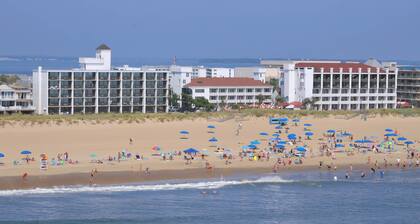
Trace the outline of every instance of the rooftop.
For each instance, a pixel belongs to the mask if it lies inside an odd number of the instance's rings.
[[[195,87],[214,86],[265,86],[271,86],[258,80],[255,80],[251,78],[195,78],[190,81],[192,82],[188,84],[184,87]]]
[[[325,63],[319,62],[315,63],[311,62],[307,63],[305,62],[299,62],[301,63],[296,63],[295,67],[299,68],[306,67],[311,67],[315,69],[315,72],[320,72],[323,67],[324,71],[328,71],[332,68],[334,72],[339,72],[340,68],[342,68],[344,72],[348,72],[351,68],[353,73],[354,72],[358,72],[359,68],[363,71],[361,72],[367,72],[370,67],[371,72],[375,72],[380,69],[381,73],[383,70],[379,68],[360,63],[341,63],[343,62],[337,63],[331,63],[327,62]]]
[[[109,48],[106,44],[102,44],[95,49],[97,50],[111,50],[111,48]]]

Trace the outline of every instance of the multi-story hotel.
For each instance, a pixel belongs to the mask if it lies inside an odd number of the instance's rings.
[[[213,104],[258,104],[260,99],[262,99],[264,103],[272,103],[273,87],[258,80],[255,80],[251,78],[196,78],[191,80],[191,82],[184,87],[183,91],[188,94],[191,94],[192,98],[195,99],[201,97],[206,99]],[[262,98],[258,99],[260,94]]]
[[[140,112],[144,113],[167,112],[168,108],[168,71],[149,70],[141,68],[131,68],[126,66],[119,68],[111,68],[111,49],[105,45],[101,45],[96,50],[96,57],[92,58],[78,58],[81,68],[68,70],[43,70],[41,67],[37,70],[33,72],[33,87],[34,105],[38,114],[64,114],[87,113],[125,113]]]
[[[0,112],[3,113],[33,113],[35,109],[32,103],[32,94],[29,88],[20,87],[16,86],[0,85]]]
[[[397,89],[397,98],[399,102],[407,102],[411,105],[415,107],[420,107],[420,68],[412,67],[401,67],[399,70],[398,74]]]
[[[281,72],[279,83],[281,91],[281,96],[285,98],[287,102],[302,102],[306,99],[312,99],[316,110],[357,110],[387,108],[395,108],[397,103],[396,96],[397,80],[398,70],[395,65],[384,67],[375,67],[361,63],[355,62],[327,61],[263,61],[262,64],[268,67],[277,67]]]

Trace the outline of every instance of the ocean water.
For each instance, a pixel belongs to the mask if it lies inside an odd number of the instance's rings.
[[[0,223],[148,223],[315,223],[420,223],[420,170],[386,171],[383,177],[378,174],[370,174],[363,179],[359,177],[360,172],[354,172],[349,180],[345,180],[342,172],[333,173],[314,171],[310,172],[284,173],[276,175],[268,174],[262,177],[248,176],[239,176],[221,180],[191,180],[149,183],[145,184],[91,187],[59,187],[51,189],[0,191]],[[334,181],[334,176],[338,176],[338,181]]]
[[[9,74],[30,74],[40,66],[41,66],[45,69],[62,69],[77,68],[79,67],[78,58],[74,57],[30,57],[18,56],[20,57],[12,56],[0,56],[0,74],[6,73]],[[179,65],[192,66],[223,67],[237,67],[258,66],[260,62],[259,59],[244,58],[218,59],[180,58],[175,62]],[[139,67],[143,65],[169,65],[173,62],[171,58],[135,58],[113,57],[112,62],[113,66],[122,66],[127,64],[133,67]]]

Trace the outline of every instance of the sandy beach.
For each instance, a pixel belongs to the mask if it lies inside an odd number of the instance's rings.
[[[89,184],[111,184],[170,179],[213,178],[243,172],[267,173],[273,171],[273,167],[283,154],[272,154],[269,159],[264,158],[258,161],[250,161],[247,157],[242,160],[238,156],[243,146],[254,140],[260,140],[259,150],[269,149],[268,140],[277,130],[269,122],[267,117],[237,117],[229,119],[202,119],[164,122],[154,121],[147,121],[139,123],[100,123],[23,125],[10,125],[0,128],[0,151],[6,155],[0,160],[3,164],[0,168],[0,189],[47,187],[62,185]],[[277,171],[300,169],[319,169],[319,161],[323,162],[323,169],[348,169],[352,166],[367,170],[375,165],[383,168],[385,159],[389,163],[389,167],[395,167],[398,159],[404,165],[414,164],[418,158],[418,152],[415,159],[407,159],[406,145],[394,145],[394,152],[380,153],[369,151],[365,153],[353,152],[350,156],[346,152],[336,153],[332,156],[320,156],[319,149],[321,144],[327,141],[324,135],[328,129],[353,133],[353,139],[369,139],[379,144],[384,138],[385,129],[389,128],[415,143],[409,147],[415,149],[419,147],[420,133],[420,117],[396,117],[392,116],[382,117],[371,117],[366,120],[356,117],[349,119],[338,116],[323,118],[309,116],[301,118],[296,127],[289,118],[288,133],[294,133],[302,139],[294,145],[287,145],[287,150],[299,145],[305,145],[307,152],[302,164],[293,163],[279,166]],[[173,160],[163,160],[161,153],[181,151],[191,147],[205,151],[209,154],[203,160],[200,155],[191,160],[191,164],[186,164],[183,153],[179,156],[173,156]],[[231,149],[232,158],[227,162],[216,152],[217,148]],[[53,165],[51,159],[57,160],[57,155],[67,153],[72,163],[68,160],[61,165]],[[48,155],[48,170],[40,170],[40,154]],[[313,124],[309,128],[314,134],[310,140],[306,140],[303,123]],[[28,156],[35,161],[28,162],[22,159],[27,156],[21,154],[21,150],[29,150],[32,154]],[[115,160],[120,152],[131,154],[130,158]],[[343,138],[346,151],[352,142],[349,138]],[[288,139],[284,128],[279,138]],[[215,144],[207,141],[213,137],[219,139]],[[259,132],[267,132],[270,136],[261,136]],[[180,134],[181,130],[189,131],[187,135]],[[92,179],[91,175],[92,169],[97,171]],[[214,129],[209,130],[208,125],[215,125]],[[141,160],[136,160],[135,155],[141,156]],[[206,163],[212,167],[212,169],[206,169]],[[147,175],[144,170],[150,170]]]

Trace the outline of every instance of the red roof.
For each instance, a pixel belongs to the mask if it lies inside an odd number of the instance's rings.
[[[376,72],[380,69],[380,72],[384,72],[382,69],[374,67],[365,64],[359,63],[327,63],[329,62],[323,63],[317,63],[311,62],[313,63],[307,62],[309,63],[302,62],[304,63],[298,63],[294,66],[297,68],[306,67],[313,67],[315,70],[315,72],[320,72],[322,67],[323,69],[324,67],[324,72],[330,72],[330,69],[333,69],[333,72],[339,72],[340,68],[342,68],[344,73],[345,72],[349,72],[350,68],[351,68],[353,73],[357,73],[360,67],[362,72],[367,72],[370,67],[371,72]]]
[[[270,85],[264,83],[258,80],[255,80],[251,78],[193,78],[190,83],[185,86],[186,87],[191,87],[212,86],[228,86],[226,87],[235,86],[263,86],[270,87]]]

